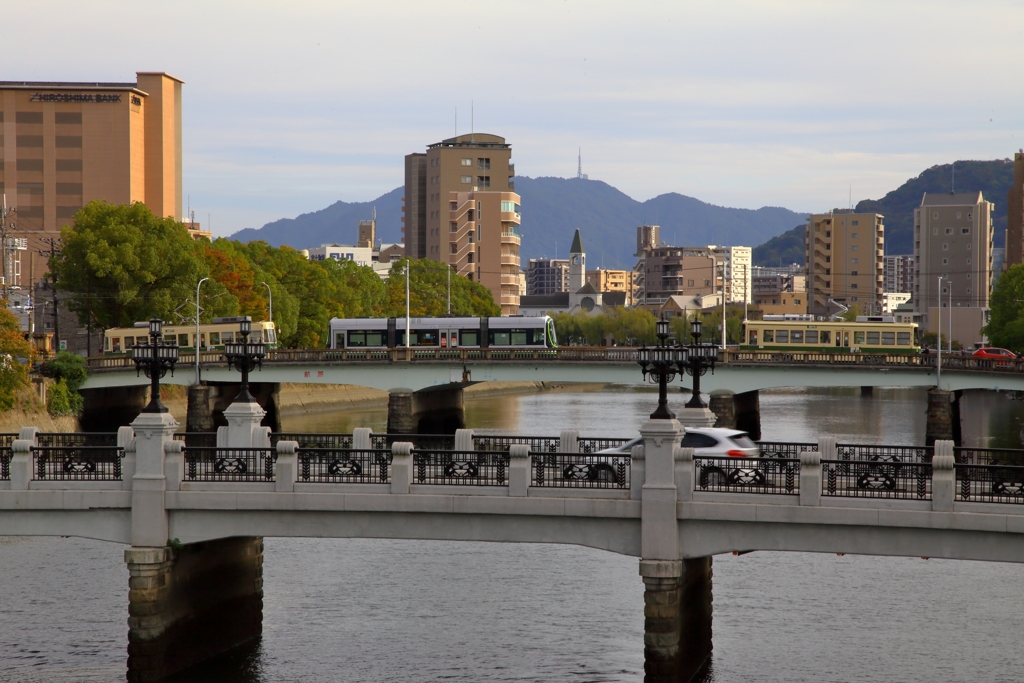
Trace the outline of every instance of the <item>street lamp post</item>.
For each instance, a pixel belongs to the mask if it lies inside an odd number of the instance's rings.
[[[168,409],[160,402],[160,388],[159,381],[166,373],[169,368],[173,374],[174,367],[179,357],[179,350],[177,345],[164,343],[161,338],[162,330],[162,320],[154,318],[149,321],[149,342],[133,345],[133,360],[136,366],[137,374],[141,371],[151,380],[151,401],[141,412],[154,413],[167,413]]]
[[[693,389],[691,398],[684,407],[691,408],[707,408],[700,396],[700,377],[705,374],[710,367],[713,373],[718,351],[713,343],[701,343],[700,339],[702,335],[702,323],[698,318],[690,322],[693,343],[682,345],[682,359],[680,363],[680,373],[684,371],[693,378]]]
[[[199,361],[200,347],[200,304],[199,300],[200,294],[200,286],[210,278],[204,276],[197,285],[196,294],[196,312],[195,321],[196,325],[195,336],[195,381],[197,385],[200,383],[200,365]]]
[[[262,361],[265,356],[265,344],[261,337],[256,341],[249,341],[249,336],[251,332],[251,319],[247,316],[241,320],[239,337],[233,342],[225,343],[225,354],[229,367],[234,367],[240,371],[242,375],[241,390],[234,401],[244,403],[252,403],[256,401],[249,391],[248,375],[253,369],[262,367]]]
[[[674,380],[678,365],[682,356],[679,347],[668,345],[669,329],[669,322],[661,318],[656,324],[656,332],[658,340],[658,345],[648,349],[645,344],[638,350],[638,363],[641,367],[644,378],[659,385],[659,400],[657,410],[649,416],[653,419],[674,420],[676,415],[667,407],[667,384]]]

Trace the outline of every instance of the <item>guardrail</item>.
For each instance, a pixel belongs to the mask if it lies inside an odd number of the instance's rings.
[[[190,481],[274,482],[274,464],[277,454],[274,448],[230,448],[186,447],[184,451],[185,472],[184,479]]]
[[[425,450],[414,449],[412,453],[413,467],[412,483],[421,484],[490,486],[507,486],[509,481],[510,456],[500,452],[474,451]]]
[[[1018,449],[956,447],[954,451],[955,459],[957,464],[1024,466],[1024,450]]]
[[[728,456],[694,456],[696,490],[704,491],[790,495],[799,495],[799,484],[800,462],[799,458],[781,457],[744,458]]]
[[[836,444],[838,459],[843,460],[865,460],[910,463],[927,463],[931,461],[934,447],[925,446],[877,445],[851,444]]]
[[[765,458],[783,458],[798,459],[800,451],[818,451],[818,443],[796,442],[777,442],[761,441],[756,442],[759,450],[759,456]]]
[[[117,447],[117,432],[78,432],[56,433],[39,432],[36,436],[36,444],[41,447],[79,447],[83,446],[102,447]]]
[[[954,468],[956,481],[955,492],[957,501],[971,502],[1024,504],[1024,466],[955,463]]]
[[[822,460],[822,496],[842,497],[932,500],[932,463],[888,460]]]
[[[122,462],[124,450],[115,446],[95,446],[74,445],[53,447],[33,446],[32,451],[34,479],[39,480],[72,481],[120,481],[122,477]]]
[[[297,482],[346,483],[386,483],[390,482],[389,467],[392,461],[392,454],[390,450],[376,450],[341,448],[314,448],[300,447],[297,452],[298,468]]]
[[[523,361],[636,363],[638,350],[633,347],[596,347],[566,346],[555,348],[452,348],[422,349],[418,348],[370,349],[277,349],[268,351],[263,363],[296,364],[426,362]],[[928,369],[936,367],[937,354],[842,353],[838,352],[750,350],[727,349],[719,351],[718,363],[722,364],[753,365],[799,365],[909,367]],[[955,353],[942,355],[942,368],[948,370],[976,370],[990,372],[1024,372],[1024,359],[1002,360],[976,358]],[[86,362],[88,369],[135,369],[130,354],[89,357]],[[199,359],[201,364],[225,364],[226,360],[222,352],[202,352]],[[179,363],[185,367],[194,362],[194,354],[181,354]]]
[[[531,452],[532,481],[529,485],[539,487],[572,488],[626,489],[630,488],[631,470],[631,456],[627,454],[601,455],[586,455],[581,453]]]

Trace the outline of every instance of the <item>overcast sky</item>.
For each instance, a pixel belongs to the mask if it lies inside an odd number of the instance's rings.
[[[475,110],[475,130],[502,135],[512,144],[517,173],[529,176],[575,176],[577,148],[582,147],[584,171],[640,200],[673,191],[721,205],[754,208],[770,204],[808,212],[846,205],[851,185],[854,200],[878,197],[931,165],[962,159],[1006,158],[1024,144],[1024,1],[783,1],[617,2],[594,0],[423,0],[176,2],[12,0],[4,4],[0,80],[134,80],[135,71],[166,71],[184,80],[184,187],[199,220],[221,235],[344,201],[368,201],[403,183],[403,156],[457,132],[469,132],[471,102]]]

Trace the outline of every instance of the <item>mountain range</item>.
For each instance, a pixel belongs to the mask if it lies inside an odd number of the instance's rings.
[[[635,200],[608,184],[598,180],[516,177],[516,191],[521,197],[523,234],[521,256],[523,263],[530,258],[566,258],[575,228],[580,229],[590,265],[611,268],[632,268],[636,246],[636,227],[644,223],[661,225],[661,239],[667,243],[691,246],[759,244],[805,220],[807,214],[776,207],[764,207],[756,210],[721,207],[676,193],[664,194],[643,202]],[[258,229],[245,229],[230,236],[240,241],[263,240],[274,246],[286,244],[295,248],[307,248],[326,243],[355,243],[358,221],[368,219],[375,208],[377,219],[377,237],[386,243],[401,241],[401,200],[404,188],[400,187],[369,202],[337,202],[321,210],[269,223]]]
[[[517,176],[516,191],[520,194],[523,217],[521,259],[566,257],[574,230],[579,227],[591,267],[630,268],[634,262],[636,226],[646,223],[660,225],[662,242],[679,246],[726,245],[754,245],[754,265],[804,264],[804,226],[808,214],[772,206],[753,210],[718,206],[676,193],[667,193],[640,203],[605,182],[589,179]],[[402,186],[368,202],[337,202],[321,210],[268,223],[259,229],[244,229],[231,236],[240,241],[264,240],[270,244],[306,248],[326,243],[355,243],[358,221],[368,219],[376,210],[378,238],[387,243],[402,241],[401,220]],[[931,167],[877,200],[861,200],[856,206],[857,212],[876,212],[884,215],[886,254],[912,253],[913,208],[918,205],[924,192],[948,192],[953,184],[953,163]],[[1003,246],[1006,223],[1006,197],[1013,178],[1013,162],[1006,160],[955,162],[955,186],[958,191],[979,190],[995,205],[993,219],[996,247]]]

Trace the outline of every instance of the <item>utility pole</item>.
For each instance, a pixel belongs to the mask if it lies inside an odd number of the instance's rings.
[[[450,263],[447,266],[447,315],[451,317],[451,268]]]
[[[12,275],[9,271],[14,270],[8,266],[9,253],[8,248],[8,233],[15,228],[15,224],[11,220],[11,215],[17,213],[15,208],[8,209],[6,202],[6,193],[4,193],[2,207],[0,207],[0,241],[0,254],[2,254],[3,298],[7,299]]]
[[[53,292],[54,324],[54,329],[55,351],[60,352],[59,315],[59,311],[57,295],[56,278],[51,269],[50,274],[50,280]],[[51,249],[38,252],[42,255],[51,259],[60,254],[58,247],[60,240],[57,238],[44,238],[43,242],[48,242]]]
[[[405,274],[406,278],[405,287],[406,309],[406,323],[405,346],[407,351],[406,360],[409,360],[408,351],[410,347],[410,305],[409,292],[410,270],[410,261],[407,257],[406,270]]]

